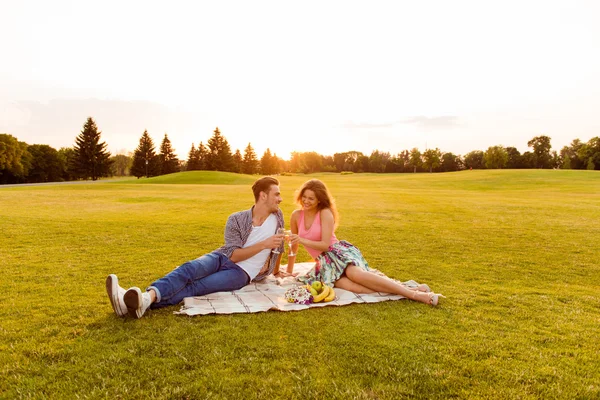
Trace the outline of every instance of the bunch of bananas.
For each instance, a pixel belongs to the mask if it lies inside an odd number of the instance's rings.
[[[319,281],[315,281],[310,285],[305,286],[308,291],[310,291],[313,297],[313,302],[316,303],[323,301],[324,302],[329,302],[335,299],[335,292],[333,288],[329,286],[323,284]]]

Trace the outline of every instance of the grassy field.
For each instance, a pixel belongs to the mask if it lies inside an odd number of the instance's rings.
[[[436,308],[408,301],[314,309],[298,312],[202,316],[191,318],[172,314],[176,307],[152,311],[141,320],[119,319],[113,313],[104,289],[105,276],[116,272],[123,286],[145,286],[179,264],[221,246],[226,216],[253,204],[250,186],[255,177],[201,172],[110,183],[13,188],[0,188],[0,286],[0,398],[85,398],[232,399],[275,398],[291,399],[510,398],[600,398],[600,173],[592,171],[467,171],[446,174],[354,175],[324,174],[311,176],[326,181],[335,196],[342,217],[337,236],[358,245],[371,265],[400,280],[416,279],[449,297]],[[309,176],[280,176],[286,220],[294,208],[293,193]],[[308,260],[307,252],[301,251],[300,261]]]

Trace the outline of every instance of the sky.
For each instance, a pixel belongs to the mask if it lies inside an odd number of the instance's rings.
[[[192,144],[206,143],[217,126],[235,151],[251,143],[259,157],[267,149],[288,160],[292,151],[315,151],[324,155],[354,150],[369,154],[375,149],[396,154],[403,150],[435,148],[461,155],[497,145],[512,146],[524,152],[531,137],[549,135],[556,151],[577,138],[586,141],[600,134],[600,1],[426,1],[214,1],[22,1],[0,0],[3,19],[0,28],[0,133],[8,133],[29,144],[48,144],[56,148],[72,146],[88,116],[94,118],[112,154],[132,152],[146,129],[158,148],[166,132],[180,158],[185,160]]]

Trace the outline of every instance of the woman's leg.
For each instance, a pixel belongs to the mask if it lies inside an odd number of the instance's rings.
[[[334,287],[342,289],[347,290],[354,293],[365,294],[374,293],[375,291],[368,288],[355,282],[344,276],[343,276],[335,282]]]
[[[368,271],[366,271],[352,264],[345,269],[345,276],[353,282],[377,292],[397,294],[413,300],[422,302],[427,304],[431,304],[431,297],[427,293],[411,290],[402,285]]]

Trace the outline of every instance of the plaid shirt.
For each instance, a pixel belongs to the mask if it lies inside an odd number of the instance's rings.
[[[235,250],[243,247],[247,240],[252,230],[252,212],[254,206],[251,209],[235,213],[229,216],[225,228],[224,236],[225,240],[225,245],[215,251],[223,254],[230,258]],[[261,281],[274,271],[279,258],[276,254],[270,253],[265,264],[257,276],[252,281]],[[278,210],[275,214],[277,218],[277,228],[284,228],[284,219],[282,211]],[[279,249],[282,254],[284,250],[283,242]]]

